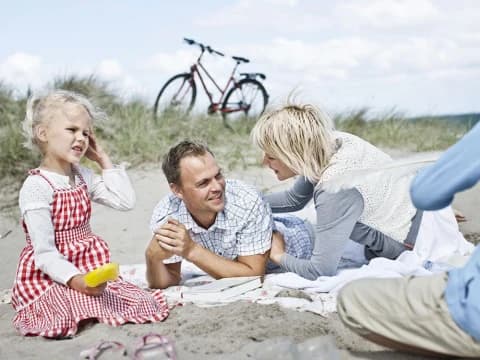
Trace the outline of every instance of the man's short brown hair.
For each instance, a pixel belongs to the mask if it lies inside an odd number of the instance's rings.
[[[204,156],[207,152],[214,156],[212,152],[205,143],[199,141],[189,140],[183,140],[171,148],[165,156],[162,163],[162,169],[166,178],[169,183],[180,185],[181,181],[180,180],[181,175],[180,172],[180,161],[184,158],[190,156]]]

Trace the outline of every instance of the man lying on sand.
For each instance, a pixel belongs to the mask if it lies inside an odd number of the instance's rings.
[[[210,275],[215,278],[264,275],[273,237],[282,237],[281,233],[271,230],[274,226],[271,211],[269,207],[254,188],[239,181],[225,179],[211,151],[203,144],[190,141],[183,141],[170,149],[163,162],[162,167],[172,192],[160,201],[155,208],[151,220],[151,228],[154,234],[146,250],[147,280],[151,288],[163,288],[179,284],[181,277],[181,262],[183,258],[193,263]],[[306,256],[311,249],[311,238],[307,223],[297,218],[287,218],[279,225],[283,229],[287,251],[295,256]]]

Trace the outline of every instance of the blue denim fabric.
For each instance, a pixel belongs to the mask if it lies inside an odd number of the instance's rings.
[[[480,122],[457,143],[446,151],[434,165],[428,167],[419,173],[412,184],[411,191],[412,200],[417,208],[425,210],[436,210],[448,206],[452,201],[455,193],[469,188],[475,185],[480,179]],[[449,271],[449,277],[445,292],[445,298],[452,317],[456,324],[475,339],[480,342],[480,249],[478,245],[468,264],[461,268]]]

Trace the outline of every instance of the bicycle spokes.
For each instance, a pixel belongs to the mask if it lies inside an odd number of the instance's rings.
[[[229,123],[248,118],[258,118],[264,110],[268,99],[265,91],[262,85],[258,81],[250,79],[244,79],[238,83],[236,87],[231,90],[227,96],[221,111],[225,121]]]
[[[244,87],[239,88],[239,91],[234,92],[231,98],[228,102],[226,107],[223,111],[228,113],[237,112],[243,112],[247,116],[252,104],[255,100],[256,96],[258,92],[258,89],[247,86],[242,86]]]
[[[156,116],[163,114],[166,112],[173,112],[178,113],[181,115],[188,113],[193,106],[195,100],[196,92],[195,84],[190,74],[179,74],[170,79],[161,90],[157,98],[154,109],[155,115]]]
[[[191,91],[191,87],[189,81],[185,79],[183,79],[183,80],[180,84],[176,84],[176,86],[179,86],[177,90],[173,89],[170,101],[168,101],[169,97],[168,94],[166,98],[167,100],[166,106],[173,108],[180,108],[185,101],[188,97]]]

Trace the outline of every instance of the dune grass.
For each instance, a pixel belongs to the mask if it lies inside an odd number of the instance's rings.
[[[146,163],[157,163],[171,145],[184,138],[200,139],[208,143],[225,169],[244,168],[259,164],[259,152],[251,145],[249,133],[254,124],[254,118],[235,125],[235,131],[225,128],[220,116],[168,114],[155,121],[152,114],[151,105],[140,99],[124,101],[110,87],[108,83],[94,77],[80,77],[74,75],[54,79],[46,89],[57,88],[71,90],[84,94],[105,111],[110,117],[102,123],[96,125],[96,135],[109,152],[114,161],[128,161],[133,167]],[[454,143],[467,131],[466,127],[442,122],[436,122],[434,118],[430,120],[411,122],[400,114],[393,112],[381,116],[369,117],[367,108],[335,115],[334,119],[338,129],[353,133],[381,147],[398,148],[414,151],[442,150]],[[38,165],[39,159],[22,145],[21,123],[25,111],[26,97],[14,97],[12,90],[0,82],[0,172],[2,176],[0,183],[3,189],[7,188],[9,193],[15,193],[29,169]]]
[[[333,116],[337,129],[355,134],[377,146],[384,148],[399,148],[414,152],[429,151],[439,151],[445,149],[453,144],[469,130],[465,124],[459,124],[436,121],[436,117],[430,117],[420,121],[413,122],[406,118],[401,114],[393,111],[373,117],[368,117],[368,109],[361,109],[348,113],[340,114]]]

